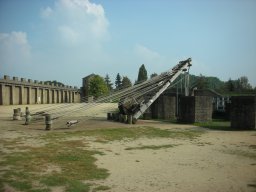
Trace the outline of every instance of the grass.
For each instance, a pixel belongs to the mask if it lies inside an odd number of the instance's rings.
[[[244,157],[250,158],[256,160],[256,153],[251,152],[247,151],[239,150],[224,150],[223,152],[228,154],[235,155],[239,156]]]
[[[0,167],[11,166],[12,170],[6,170],[2,179],[2,183],[6,183],[12,187],[21,191],[33,192],[36,188],[41,187],[41,190],[48,191],[50,186],[65,186],[67,192],[89,191],[89,185],[82,182],[83,180],[100,179],[105,179],[109,174],[106,169],[98,168],[95,163],[97,159],[92,155],[99,154],[103,154],[96,151],[92,151],[83,149],[81,147],[86,145],[81,140],[75,141],[57,141],[55,140],[42,147],[32,148],[34,147],[27,147],[30,151],[22,152],[16,152],[4,155],[5,161],[0,162]],[[60,170],[59,172],[55,171],[47,171],[49,165],[56,165]],[[39,185],[32,181],[38,181]]]
[[[105,191],[111,189],[110,187],[106,186],[102,186],[104,185],[100,186],[99,186],[93,189],[92,192],[103,191]]]
[[[235,130],[231,128],[230,125],[231,125],[230,121],[218,120],[212,120],[214,121],[206,122],[202,122],[194,123],[194,125],[201,127],[210,129],[215,130],[233,131]]]
[[[139,150],[150,149],[155,150],[162,149],[171,148],[175,146],[178,146],[176,145],[169,144],[165,145],[151,145],[136,147],[129,147],[124,149],[127,150]]]
[[[173,131],[166,129],[162,129],[150,127],[137,127],[133,128],[124,128],[102,129],[92,130],[82,131],[72,132],[54,133],[48,134],[42,138],[46,139],[44,140],[59,139],[64,139],[68,137],[76,136],[85,137],[89,136],[91,137],[95,137],[95,141],[103,142],[107,142],[126,139],[136,139],[141,137],[154,138],[158,137],[159,138],[183,138],[192,139],[200,136],[203,132],[203,131],[189,129],[189,130],[178,130]]]
[[[109,142],[118,140],[129,139],[133,140],[141,137],[154,138],[168,138],[195,139],[205,132],[201,131],[193,130],[178,130],[172,131],[149,127],[139,127],[135,128],[130,128],[100,129],[72,132],[51,132],[37,137],[38,142],[46,143],[43,146],[37,147],[26,146],[24,141],[26,141],[26,137],[9,140],[1,140],[0,143],[9,153],[2,151],[1,154],[0,168],[4,168],[1,175],[0,182],[0,190],[4,191],[4,183],[12,187],[16,190],[30,192],[50,192],[52,187],[64,187],[66,192],[74,192],[99,191],[108,190],[109,186],[94,186],[85,182],[87,181],[104,179],[109,176],[108,170],[97,167],[95,163],[97,160],[94,155],[97,154],[104,155],[102,152],[90,150],[86,142],[87,137],[93,137],[95,141],[104,142]],[[155,150],[163,148],[169,148],[175,145],[161,145],[159,146],[144,146],[137,148],[131,148],[126,150],[141,149],[151,149]]]

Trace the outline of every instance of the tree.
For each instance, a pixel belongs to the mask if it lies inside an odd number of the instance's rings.
[[[131,80],[126,76],[124,76],[122,80],[122,86],[120,87],[124,88],[127,88],[132,86]]]
[[[116,77],[115,84],[116,89],[120,89],[122,84],[122,80],[120,74],[118,73]]]
[[[200,89],[205,89],[209,88],[208,85],[207,78],[201,74],[200,75],[197,80],[197,88]]]
[[[147,75],[147,71],[144,65],[143,63],[139,69],[138,78],[137,79],[137,83],[140,83],[147,80],[148,79]]]
[[[89,94],[90,96],[94,96],[96,98],[100,97],[100,96],[108,94],[109,91],[107,85],[102,77],[98,75],[93,76],[90,80],[89,85]]]
[[[112,84],[113,85],[111,82],[110,78],[108,74],[107,73],[105,78],[106,79],[104,79],[107,86],[109,90],[109,91],[113,90]]]
[[[227,91],[232,92],[235,90],[234,83],[231,79],[231,78],[225,83],[226,85],[226,87]]]
[[[158,74],[156,73],[154,73],[150,75],[150,79],[151,78],[158,76]]]
[[[238,79],[241,90],[251,90],[252,88],[252,87],[249,83],[248,78],[245,76],[243,76]]]
[[[58,85],[59,86],[64,86],[64,84],[55,80],[53,81],[45,81],[45,83],[49,83],[54,85],[54,86]]]

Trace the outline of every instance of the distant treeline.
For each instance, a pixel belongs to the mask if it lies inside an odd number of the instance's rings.
[[[47,83],[54,84],[54,86],[64,86],[64,84],[55,80],[53,81],[44,81]]]
[[[235,80],[232,80],[231,78],[227,81],[221,81],[219,78],[215,77],[209,77],[201,75],[200,76],[190,75],[190,84],[191,88],[197,87],[199,89],[212,89],[220,93],[225,94],[231,95],[242,94],[255,94],[256,92],[256,87],[253,88],[249,82],[248,78],[245,76],[243,76]]]

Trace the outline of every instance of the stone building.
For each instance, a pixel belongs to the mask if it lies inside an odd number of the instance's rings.
[[[231,127],[235,129],[256,129],[256,97],[255,95],[253,96],[235,96],[231,97]]]
[[[151,106],[152,114],[152,118],[155,119],[173,120],[176,119],[176,97],[168,94],[164,94],[166,95],[161,95]]]
[[[226,111],[227,104],[230,103],[230,97],[225,96],[211,89],[202,89],[196,90],[198,89],[194,90],[193,91],[193,96],[209,96],[213,98],[213,102],[212,100],[213,106],[213,111],[217,111],[222,112]]]
[[[179,113],[179,121],[189,123],[200,122],[204,122],[211,121],[212,119],[212,97],[210,96],[184,96],[180,98]]]
[[[81,95],[81,100],[87,102],[91,101],[89,100],[94,98],[90,98],[89,95],[89,89],[90,79],[95,76],[95,74],[91,74],[83,78],[82,79]]]
[[[213,95],[203,96],[205,93],[199,96],[184,96],[184,93],[180,92],[176,92],[176,89],[167,89],[149,108],[144,114],[144,119],[155,119],[172,120],[177,119],[182,122],[190,123],[199,122],[211,121],[213,112]]]
[[[8,105],[31,104],[40,104],[63,103],[75,103],[80,102],[80,92],[77,87],[65,86],[60,86],[48,83],[41,81],[40,82],[36,80],[34,81],[30,79],[27,80],[24,78],[19,79],[18,77],[13,77],[12,80],[9,76],[5,75],[3,79],[0,79],[0,105]]]

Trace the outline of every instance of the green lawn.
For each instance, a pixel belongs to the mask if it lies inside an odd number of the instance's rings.
[[[105,191],[110,187],[93,184],[89,181],[105,179],[109,176],[109,171],[103,168],[97,167],[95,163],[97,160],[94,154],[104,155],[104,153],[90,149],[87,143],[87,137],[91,137],[95,138],[95,142],[107,142],[126,139],[134,140],[141,137],[154,138],[170,138],[193,139],[198,137],[205,132],[194,130],[176,130],[172,131],[149,127],[139,127],[135,128],[126,128],[100,129],[71,132],[50,132],[44,135],[33,138],[46,144],[38,147],[19,145],[31,136],[13,139],[1,140],[0,143],[4,149],[0,153],[1,157],[0,166],[1,171],[0,180],[0,189],[3,191],[5,184],[19,191],[30,192],[50,192],[53,187],[64,187],[65,191],[70,192]],[[168,145],[164,146],[142,146],[142,149],[156,149],[173,147],[173,145]]]

